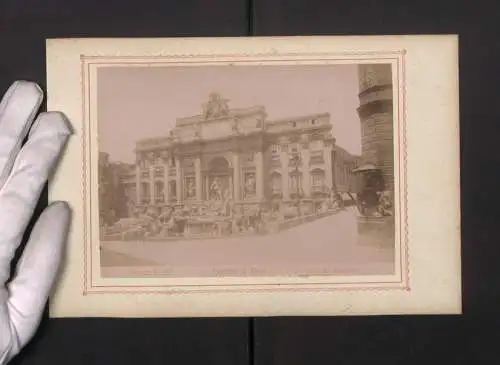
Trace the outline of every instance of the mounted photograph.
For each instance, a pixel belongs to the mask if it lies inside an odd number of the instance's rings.
[[[166,276],[186,276],[375,275],[393,274],[395,270],[393,107],[392,64],[374,64],[223,66],[183,67],[104,67],[97,70],[98,186],[100,269],[103,277]]]
[[[75,129],[57,171],[49,183],[49,199],[68,201],[73,213],[65,263],[51,302],[51,316],[176,317],[456,313],[460,311],[460,266],[457,44],[455,36],[375,37],[314,37],[299,37],[146,39],[53,39],[47,41],[48,109],[64,112]]]

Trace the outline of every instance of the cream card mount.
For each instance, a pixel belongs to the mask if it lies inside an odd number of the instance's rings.
[[[131,39],[51,39],[47,41],[48,109],[65,112],[75,129],[50,187],[50,200],[67,200],[74,212],[64,265],[50,304],[52,317],[179,317],[421,314],[461,314],[458,70],[458,37],[451,35],[434,36],[306,37]]]

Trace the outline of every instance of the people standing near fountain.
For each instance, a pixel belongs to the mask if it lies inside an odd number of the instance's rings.
[[[386,191],[384,191],[380,193],[379,204],[379,212],[381,216],[391,216],[393,215],[392,208],[392,204],[390,196],[390,191],[384,190]]]

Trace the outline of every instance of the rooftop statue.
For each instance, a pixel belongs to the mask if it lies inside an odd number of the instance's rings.
[[[203,112],[205,119],[217,117],[226,116],[229,114],[228,99],[222,99],[218,93],[213,92],[209,96],[209,101],[204,104],[204,112]]]

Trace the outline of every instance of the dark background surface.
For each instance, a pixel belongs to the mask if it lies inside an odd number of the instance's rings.
[[[157,319],[72,319],[44,320],[36,337],[13,364],[215,364],[219,365],[366,364],[419,364],[437,360],[452,364],[500,364],[500,352],[496,340],[500,322],[497,313],[500,308],[498,214],[500,199],[495,189],[499,184],[500,151],[497,147],[499,115],[497,86],[500,82],[499,68],[498,14],[493,1],[411,1],[225,0],[187,0],[179,1],[143,0],[137,4],[116,0],[1,0],[0,5],[0,90],[2,94],[15,79],[35,80],[45,89],[45,37],[132,37],[290,35],[335,34],[358,35],[458,33],[460,38],[460,75],[463,301],[464,316],[414,316],[295,318]],[[40,207],[47,203],[43,198]]]

